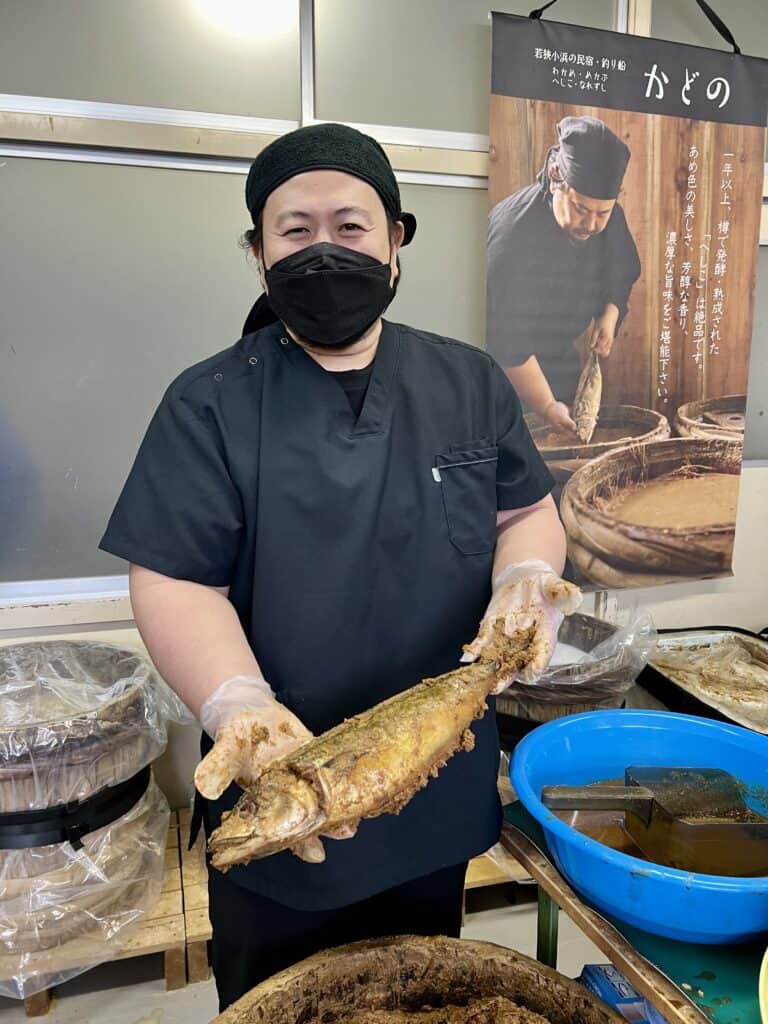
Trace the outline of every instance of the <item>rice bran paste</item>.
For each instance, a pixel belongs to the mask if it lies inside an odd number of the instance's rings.
[[[674,528],[679,529],[707,527],[736,521],[739,480],[738,474],[710,473],[694,476],[670,475],[632,486],[618,493],[605,504],[605,511],[623,522],[654,528]]]

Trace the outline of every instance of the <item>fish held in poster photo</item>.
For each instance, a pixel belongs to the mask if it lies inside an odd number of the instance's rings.
[[[582,371],[577,388],[573,406],[573,418],[576,424],[578,437],[583,444],[589,444],[593,436],[598,419],[602,396],[602,376],[599,359],[596,353],[592,350]]]

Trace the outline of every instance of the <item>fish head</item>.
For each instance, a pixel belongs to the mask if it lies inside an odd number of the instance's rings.
[[[326,817],[316,790],[310,782],[288,769],[267,770],[244,795],[232,811],[222,816],[221,825],[212,833],[210,845],[212,866],[224,872],[234,865],[249,860],[265,857],[276,851],[296,844],[321,827]]]

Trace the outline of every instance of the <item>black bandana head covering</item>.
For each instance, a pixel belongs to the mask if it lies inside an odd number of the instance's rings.
[[[563,179],[578,193],[595,199],[612,200],[618,197],[627,165],[631,154],[625,143],[599,119],[589,116],[567,116],[558,123],[559,144],[556,160],[557,167]]]
[[[280,137],[264,149],[252,163],[246,182],[245,199],[254,224],[257,223],[269,195],[289,179],[299,174],[314,170],[338,170],[362,179],[376,190],[388,214],[395,220],[403,223],[405,230],[403,245],[409,244],[417,228],[414,215],[402,212],[399,188],[389,160],[379,143],[373,138],[345,125],[335,124],[319,124],[298,129]]]

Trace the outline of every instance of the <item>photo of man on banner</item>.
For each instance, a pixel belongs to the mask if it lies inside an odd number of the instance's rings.
[[[742,55],[720,19],[713,22],[735,53],[549,21],[541,7],[526,17],[493,13],[489,139],[486,345],[519,394],[531,436],[555,480],[554,495],[567,536],[569,572],[582,587],[600,589],[643,587],[729,575],[732,570],[744,436],[764,174],[768,61]]]
[[[535,182],[503,199],[490,212],[488,243],[488,341],[527,408],[547,420],[554,429],[576,433],[571,408],[586,353],[593,350],[601,359],[611,356],[618,329],[627,313],[631,292],[642,271],[638,252],[619,199],[630,154],[629,148],[603,121],[591,116],[566,116],[557,124],[558,142],[550,148]]]

